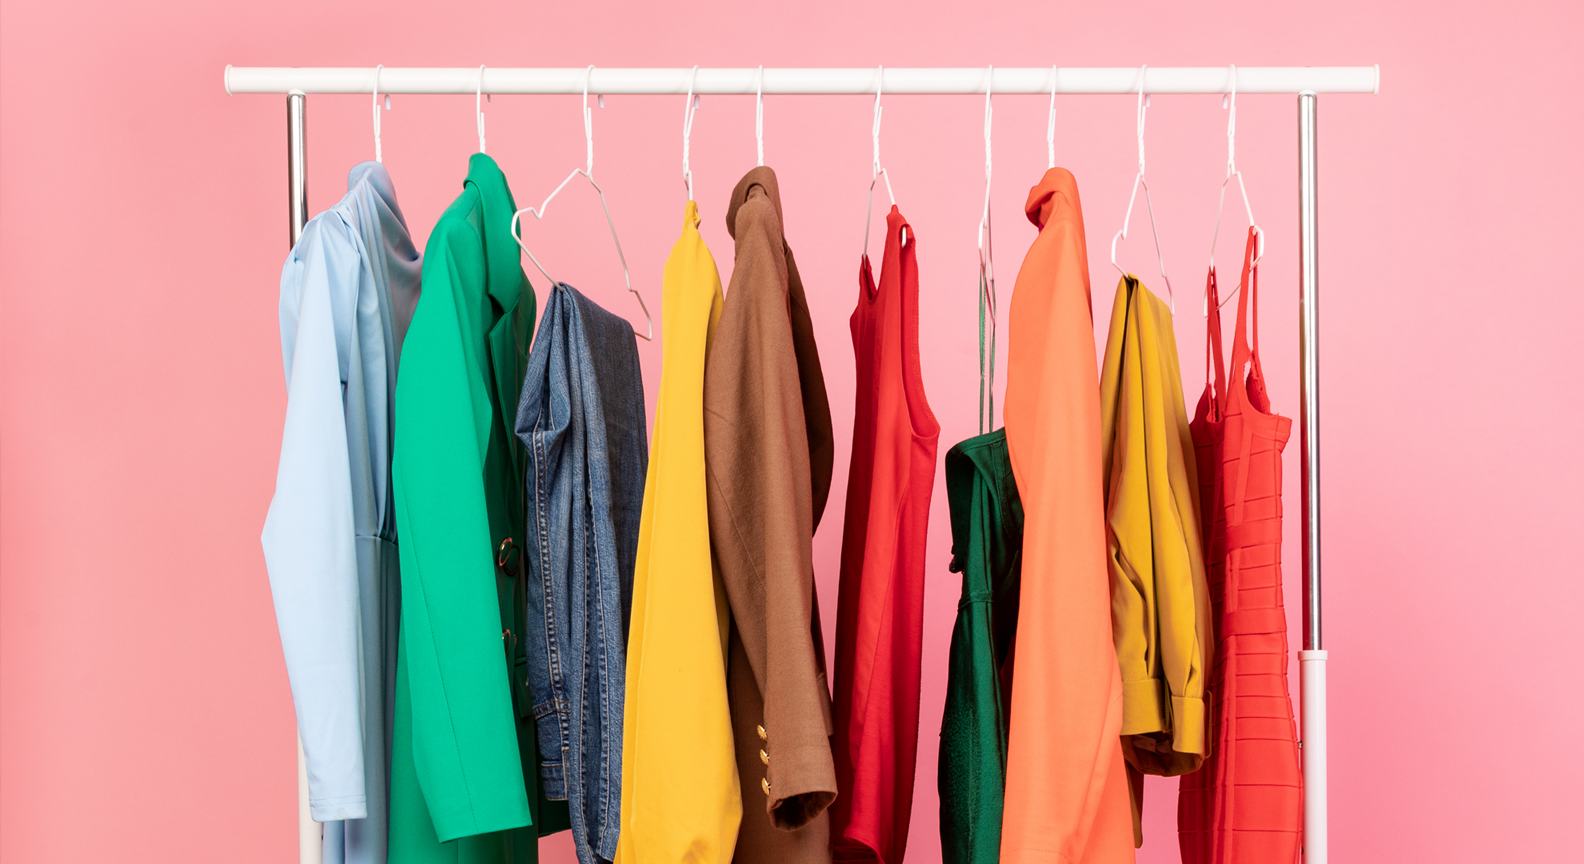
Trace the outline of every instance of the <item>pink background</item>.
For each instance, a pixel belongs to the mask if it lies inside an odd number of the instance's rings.
[[[296,848],[293,716],[258,538],[272,489],[285,399],[275,309],[286,231],[282,96],[225,96],[223,65],[985,65],[1382,65],[1381,95],[1321,97],[1326,636],[1331,655],[1331,842],[1338,861],[1576,860],[1582,750],[1566,743],[1584,703],[1576,661],[1581,464],[1578,362],[1581,113],[1567,86],[1580,78],[1580,15],[1564,2],[1064,3],[931,4],[798,2],[788,13],[749,3],[451,3],[211,3],[0,3],[0,857],[8,861],[290,861]],[[919,239],[925,379],[946,448],[975,431],[974,233],[983,190],[980,98],[888,97],[881,153]],[[833,505],[816,540],[822,595],[833,599],[853,393],[848,333],[870,160],[868,97],[773,97],[765,103],[765,156],[783,180],[787,229],[808,283],[841,446]],[[1190,401],[1202,387],[1199,295],[1225,151],[1218,97],[1158,96],[1149,115],[1149,167],[1179,309],[1177,332]],[[596,175],[606,186],[636,282],[658,314],[660,266],[680,227],[680,97],[611,97],[595,115]],[[1263,342],[1276,410],[1296,416],[1296,100],[1253,95],[1240,101],[1239,160],[1269,239]],[[1120,222],[1135,162],[1131,97],[1059,99],[1058,160],[1077,174],[1086,207],[1097,331],[1102,339],[1115,283],[1105,248]],[[459,187],[475,143],[471,98],[403,96],[384,118],[385,158],[419,242]],[[536,203],[584,156],[576,97],[504,97],[487,104],[489,145],[523,204]],[[939,860],[934,774],[947,645],[961,581],[946,570],[950,542],[944,484],[937,482],[930,541],[923,711],[911,860]],[[1003,305],[1033,232],[1019,211],[1045,166],[1045,98],[997,99],[994,203]],[[754,160],[752,98],[705,97],[694,131],[693,164],[706,237],[728,277],[732,251],[722,220],[728,190]],[[622,315],[633,313],[591,195],[561,201],[529,235],[568,280]],[[333,204],[353,163],[373,156],[367,96],[310,97],[310,209]],[[1142,861],[1175,861],[1173,781],[1153,782]],[[1287,600],[1298,648],[1297,437],[1288,449]],[[1121,248],[1124,261],[1162,294],[1145,227]],[[1221,260],[1235,258],[1242,216],[1229,206]],[[659,344],[640,347],[651,400],[659,375]],[[545,860],[572,861],[563,838]]]

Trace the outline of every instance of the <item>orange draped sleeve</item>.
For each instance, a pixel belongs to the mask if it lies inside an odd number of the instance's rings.
[[[1102,482],[1101,411],[1084,231],[1076,181],[1068,170],[1052,167],[1030,193],[1025,213],[1041,229],[1019,272],[1011,301],[1008,380],[1004,416],[1011,462],[1025,512],[1024,559],[1011,700],[1008,764],[1000,860],[1005,864],[1104,864],[1134,860],[1132,819],[1119,734],[1123,717],[1122,685],[1112,637]]]

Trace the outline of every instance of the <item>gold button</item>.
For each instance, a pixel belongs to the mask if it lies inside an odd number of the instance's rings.
[[[519,567],[520,549],[515,546],[513,538],[508,537],[503,540],[498,549],[497,558],[497,563],[508,577],[514,577],[517,573]]]
[[[770,796],[770,785],[767,778],[762,778],[761,782],[763,791],[766,796]]]
[[[760,758],[763,764],[767,766],[769,763],[769,757],[767,753],[764,749],[761,749],[759,753]]]
[[[757,725],[757,733],[762,741],[767,741],[767,734],[765,728],[761,725]]]

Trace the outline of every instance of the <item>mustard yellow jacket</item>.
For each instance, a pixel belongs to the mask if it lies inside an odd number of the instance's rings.
[[[696,203],[687,202],[682,234],[665,265],[663,276],[663,362],[642,511],[627,656],[621,818],[616,864],[729,863],[736,843],[742,808],[726,682],[725,641],[730,613],[723,584],[711,561],[704,453],[703,389],[706,354],[724,303],[716,263],[699,235]]]
[[[1207,753],[1205,690],[1212,660],[1211,614],[1199,523],[1197,466],[1183,394],[1171,313],[1167,305],[1131,276],[1121,279],[1115,299],[1101,381],[1102,433],[1113,633],[1124,689],[1123,749],[1130,766],[1141,773],[1171,776],[1197,770]]]

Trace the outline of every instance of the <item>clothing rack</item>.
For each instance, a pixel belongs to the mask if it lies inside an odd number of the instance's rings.
[[[777,68],[478,68],[228,67],[224,79],[227,94],[286,94],[289,237],[294,246],[308,218],[306,178],[306,96],[314,94],[457,94],[719,95],[929,95],[994,95],[1283,94],[1298,96],[1299,186],[1301,523],[1303,595],[1303,646],[1300,652],[1300,743],[1304,784],[1304,858],[1310,864],[1327,864],[1326,719],[1326,653],[1322,644],[1321,588],[1318,298],[1317,99],[1319,94],[1373,94],[1379,91],[1379,67],[1229,67]],[[299,746],[299,798],[301,862],[320,864],[321,828],[309,818],[306,766]]]

